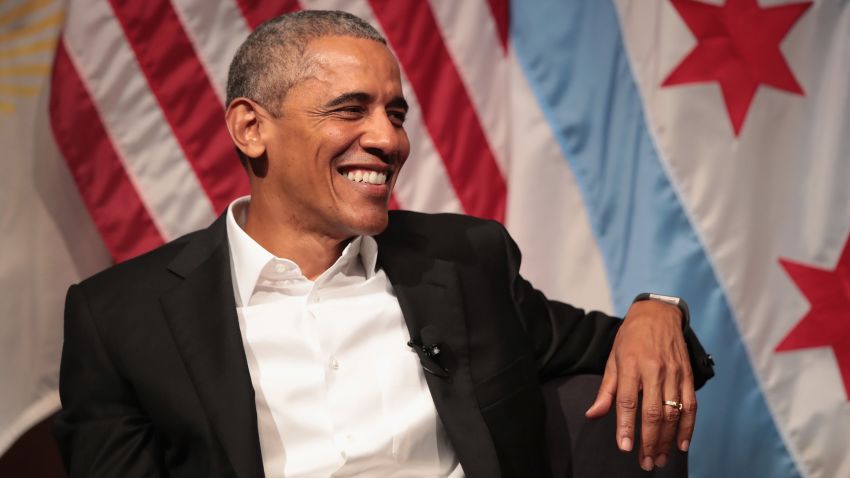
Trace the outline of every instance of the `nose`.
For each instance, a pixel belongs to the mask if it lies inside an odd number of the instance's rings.
[[[399,146],[401,141],[400,136],[404,133],[401,127],[394,125],[384,111],[379,111],[372,114],[364,124],[364,130],[360,137],[360,144],[363,149],[382,158],[390,158],[399,151]]]

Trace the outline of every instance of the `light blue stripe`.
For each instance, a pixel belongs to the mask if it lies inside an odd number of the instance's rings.
[[[591,220],[591,226],[602,251],[616,308],[622,314],[639,291],[654,291],[684,296],[691,306],[694,328],[708,351],[714,354],[717,375],[698,395],[700,405],[697,428],[690,458],[691,476],[708,478],[729,477],[795,477],[800,476],[780,437],[755,378],[727,302],[708,259],[662,167],[649,134],[641,104],[624,49],[614,6],[608,0],[513,0],[511,8],[511,43],[577,181]]]

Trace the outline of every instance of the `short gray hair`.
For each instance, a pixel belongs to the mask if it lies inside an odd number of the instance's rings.
[[[386,40],[377,30],[364,20],[347,12],[336,11],[305,10],[280,16],[265,22],[252,32],[240,47],[230,64],[226,92],[228,106],[235,98],[244,97],[257,102],[276,116],[280,116],[280,105],[289,89],[310,74],[310,64],[303,59],[308,44],[314,39],[330,36],[344,36],[374,40],[386,45]]]

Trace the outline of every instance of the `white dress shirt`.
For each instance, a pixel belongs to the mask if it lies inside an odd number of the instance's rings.
[[[407,345],[409,336],[396,296],[386,275],[377,265],[377,243],[368,235],[355,238],[345,248],[340,258],[314,281],[307,280],[295,262],[273,256],[242,230],[250,198],[244,197],[233,202],[227,210],[227,229],[238,318],[255,396],[263,464],[267,477],[463,477],[462,471],[439,420],[416,354]]]

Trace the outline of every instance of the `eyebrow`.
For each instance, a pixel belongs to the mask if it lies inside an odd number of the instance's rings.
[[[404,98],[400,96],[395,96],[388,104],[389,107],[403,109],[406,113],[409,109],[409,106],[407,102]]]
[[[331,100],[324,105],[325,108],[331,108],[349,103],[368,103],[373,99],[372,95],[364,92],[348,92],[350,93],[345,93]],[[404,97],[396,96],[386,105],[389,107],[404,109],[406,111],[410,108]]]

